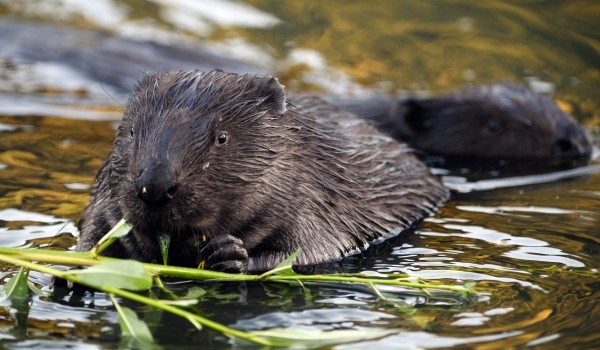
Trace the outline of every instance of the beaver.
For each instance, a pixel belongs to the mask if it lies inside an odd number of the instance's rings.
[[[583,164],[588,162],[591,156],[593,147],[591,136],[570,116],[559,109],[551,98],[536,93],[522,86],[511,83],[476,86],[465,90],[424,98],[419,98],[412,96],[401,96],[394,100],[380,96],[364,100],[360,99],[353,101],[342,98],[335,98],[332,102],[344,109],[369,119],[383,132],[388,134],[400,141],[407,143],[422,154],[458,159],[479,160],[498,160],[518,162],[534,162],[547,166],[551,162],[558,164]]]
[[[180,71],[149,74],[139,82],[128,102],[110,154],[100,170],[91,191],[91,201],[84,213],[77,251],[88,251],[113,226],[123,217],[134,226],[132,232],[115,243],[106,252],[111,256],[153,262],[162,262],[158,236],[170,236],[168,264],[197,267],[201,262],[207,269],[231,272],[263,271],[274,267],[299,248],[298,266],[336,260],[366,248],[369,244],[400,234],[437,209],[448,197],[448,191],[407,146],[382,133],[363,119],[337,108],[314,96],[289,97],[275,77],[232,74],[219,71]]]

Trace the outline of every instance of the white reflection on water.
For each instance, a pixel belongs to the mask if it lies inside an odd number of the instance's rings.
[[[353,344],[341,345],[336,346],[335,349],[346,349],[350,350],[365,349],[369,350],[376,349],[380,350],[391,349],[422,349],[445,348],[465,344],[475,344],[481,342],[487,342],[519,336],[525,332],[521,331],[504,332],[497,334],[469,337],[462,337],[441,336],[431,332],[413,332],[401,331],[397,334],[374,341],[367,341]]]
[[[0,221],[30,221],[42,223],[49,223],[64,222],[68,220],[59,218],[49,215],[42,214],[33,212],[24,211],[17,209],[11,208],[0,210]]]
[[[478,312],[467,312],[459,313],[453,317],[459,319],[455,321],[451,325],[460,326],[477,326],[482,325],[486,322],[492,318],[489,316],[501,315],[509,313],[515,310],[513,307],[508,307],[506,308],[497,308],[488,310],[482,313]]]
[[[90,184],[80,183],[67,183],[63,185],[68,189],[75,190],[88,190],[91,186]]]
[[[13,131],[17,129],[18,127],[13,125],[2,123],[0,123],[0,132],[11,131]]]
[[[458,192],[465,193],[476,191],[483,191],[496,189],[531,185],[555,182],[565,179],[581,176],[594,174],[600,172],[600,164],[596,164],[572,169],[543,174],[520,176],[505,178],[485,180],[470,182],[465,178],[454,176],[442,176],[443,184],[450,189]]]
[[[497,231],[495,230],[473,225],[461,225],[447,224],[442,226],[450,230],[457,230],[465,233],[445,233],[444,235],[463,237],[473,239],[482,240],[492,244],[506,246],[516,245],[521,246],[540,246],[538,247],[548,246],[547,242],[535,238],[514,236],[506,233]]]
[[[568,214],[585,213],[589,213],[589,212],[578,210],[570,210],[548,207],[533,207],[535,206],[525,207],[501,206],[495,207],[473,206],[456,206],[456,208],[465,211],[482,213],[491,214],[498,214],[502,215],[506,212],[522,212],[526,213],[549,214]]]
[[[320,309],[306,310],[294,312],[273,312],[242,320],[238,320],[232,327],[245,330],[253,330],[277,327],[286,327],[313,326],[322,330],[334,329],[336,324],[345,324],[346,328],[352,326],[354,322],[360,322],[361,324],[366,322],[375,323],[397,318],[396,316],[381,312],[357,309],[352,308],[346,309]]]
[[[463,281],[494,281],[508,283],[518,284],[524,287],[546,292],[543,288],[531,282],[523,281],[513,278],[492,276],[488,274],[475,272],[452,270],[449,269],[445,270],[436,269],[432,270],[424,270],[414,271],[405,269],[401,269],[401,271],[411,276],[423,279],[437,280],[440,279],[451,279]],[[394,272],[392,271],[388,271],[378,270],[382,272]]]
[[[61,349],[80,350],[92,350],[105,349],[106,347],[100,345],[94,344],[89,344],[81,343],[81,341],[60,340],[50,339],[52,340],[42,339],[24,339],[26,340],[19,341],[3,344],[4,349],[15,350],[19,349],[36,350]]]
[[[102,121],[119,121],[122,117],[122,112],[98,110],[82,107],[63,105],[60,100],[56,101],[44,101],[37,96],[25,95],[11,95],[0,95],[0,113],[13,116],[46,115],[63,118]],[[95,95],[94,100],[102,101],[105,99],[100,95]],[[28,126],[20,126],[23,130]],[[52,88],[52,85],[48,85],[47,88]],[[90,81],[89,88],[93,85]],[[42,76],[46,73],[41,72]]]
[[[71,92],[76,94],[79,91],[83,91],[94,96],[103,97],[108,94],[116,94],[109,88],[104,88],[96,82],[77,69],[58,62],[19,62],[11,64],[10,69],[4,69],[4,73],[0,80],[0,90],[5,91],[17,91],[21,94],[34,94],[45,89],[49,89],[56,92]],[[7,101],[6,106],[12,105],[12,101]],[[40,113],[43,115],[48,115],[52,113]]]
[[[19,229],[0,228],[0,246],[18,247],[26,245],[29,240],[36,239],[42,239],[55,236],[63,232],[67,232],[75,234],[79,231],[71,221],[67,223],[62,223],[51,225],[27,225]]]
[[[503,256],[516,259],[535,261],[541,261],[555,263],[559,263],[571,267],[585,267],[585,264],[570,258],[564,257],[564,255],[569,255],[556,248],[546,247],[520,247],[515,250],[503,253]]]
[[[471,239],[482,240],[489,243],[500,246],[519,246],[513,250],[504,253],[501,255],[508,257],[521,260],[538,261],[557,263],[572,267],[586,267],[583,263],[577,260],[570,258],[571,254],[565,253],[559,249],[550,247],[549,243],[535,238],[514,236],[509,234],[486,228],[480,226],[447,224],[442,226],[448,229],[464,232],[442,233],[429,232],[421,234],[429,235],[450,236],[462,237]]]
[[[62,21],[83,18],[88,21],[99,27],[111,27],[121,22],[126,19],[126,7],[122,6],[111,0],[82,1],[78,0],[44,0],[38,1],[30,0],[28,1],[14,1],[10,2],[10,6],[11,10],[21,12],[28,14]]]
[[[38,213],[24,211],[12,208],[0,210],[0,221],[9,222],[30,222],[39,223],[43,225],[25,225],[18,229],[12,228],[0,227],[0,246],[9,246],[14,247],[26,245],[29,240],[36,239],[41,239],[55,236],[63,232],[68,232],[76,235],[78,231],[74,224],[66,219]]]
[[[241,2],[217,0],[204,0],[200,1],[192,0],[151,0],[163,6],[168,11],[171,16],[174,14],[176,19],[180,19],[184,18],[188,21],[195,17],[194,25],[199,19],[204,19],[221,26],[227,27],[231,26],[250,27],[267,28],[282,22],[271,14],[259,10],[247,4]],[[172,24],[179,25],[177,22]]]

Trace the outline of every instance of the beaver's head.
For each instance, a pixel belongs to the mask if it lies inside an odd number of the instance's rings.
[[[207,72],[189,71],[147,75],[138,85],[128,103],[117,136],[111,158],[111,180],[113,191],[127,219],[137,228],[173,233],[192,227],[209,231],[202,233],[211,236],[222,225],[234,225],[237,217],[252,209],[253,203],[260,195],[260,184],[278,153],[269,147],[271,139],[279,137],[270,123],[285,114],[286,104],[283,88],[275,78],[233,74],[216,71]]]
[[[570,117],[558,108],[550,98],[535,93],[523,87],[512,84],[499,84],[488,86],[482,86],[461,92],[449,94],[427,99],[408,99],[400,109],[405,137],[414,147],[430,154],[439,155],[493,159],[545,161],[559,160],[589,160],[592,150],[592,145],[590,135]]]

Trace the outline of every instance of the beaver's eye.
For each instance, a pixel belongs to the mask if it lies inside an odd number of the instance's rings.
[[[217,146],[220,146],[226,144],[228,140],[227,134],[223,132],[222,132],[217,136],[216,141]]]
[[[492,134],[496,134],[500,132],[502,129],[501,125],[498,122],[494,121],[489,121],[486,126],[487,131]]]

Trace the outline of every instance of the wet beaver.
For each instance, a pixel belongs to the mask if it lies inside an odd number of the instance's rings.
[[[593,148],[590,135],[568,115],[559,109],[550,98],[533,92],[525,87],[509,83],[475,87],[462,91],[426,98],[405,97],[395,101],[380,97],[376,99],[352,101],[345,99],[338,99],[333,102],[345,109],[374,121],[380,130],[426,154],[469,159],[499,159],[517,161],[536,161],[545,165],[551,161],[557,163],[574,161],[585,164],[590,158]]]
[[[202,261],[207,269],[235,272],[269,270],[300,247],[299,266],[334,260],[367,247],[369,243],[399,234],[435,210],[448,197],[448,192],[406,146],[383,134],[360,118],[336,108],[315,97],[288,98],[276,78],[216,72],[189,71],[147,75],[138,85],[128,103],[111,153],[100,170],[92,190],[91,202],[84,214],[77,251],[87,251],[123,216],[133,225],[134,231],[109,248],[108,255],[150,262],[162,260],[158,242],[158,235],[171,236],[168,264],[196,267]]]

